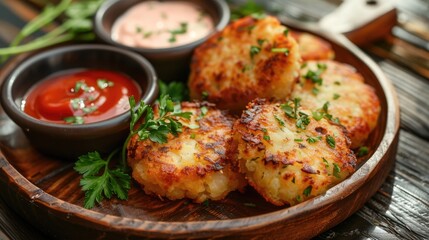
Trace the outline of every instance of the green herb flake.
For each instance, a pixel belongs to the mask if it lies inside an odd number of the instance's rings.
[[[251,59],[253,59],[255,55],[259,53],[261,50],[261,48],[257,46],[251,46],[250,49],[250,55]]]
[[[80,116],[68,116],[70,117],[66,117],[63,119],[65,123],[71,124],[78,125],[84,124],[84,118]]]
[[[201,94],[202,101],[203,100],[207,100],[209,96],[209,93],[207,91],[203,91]]]
[[[263,136],[264,140],[269,141],[270,139],[269,135],[265,135]]]
[[[141,33],[143,30],[140,26],[136,26],[136,33]]]
[[[337,178],[341,178],[340,174],[341,170],[339,166],[335,163],[333,163],[333,175]]]
[[[340,94],[335,93],[333,96],[333,99],[336,100],[340,98]]]
[[[190,137],[191,139],[195,139],[196,135],[195,133],[191,133]]]
[[[368,154],[369,152],[369,151],[368,147],[364,146],[363,146],[359,148],[357,155],[358,157],[362,157]]]
[[[286,36],[287,37],[289,33],[289,29],[285,29],[283,32],[284,36]]]
[[[323,162],[325,163],[325,167],[328,168],[329,168],[329,163],[323,156],[322,158]]]
[[[318,95],[320,91],[317,87],[313,87],[312,89],[312,93],[315,95]]]
[[[285,125],[285,123],[279,116],[275,115],[274,116],[274,117],[280,126],[284,127]]]
[[[316,111],[312,112],[312,114],[313,118],[317,121],[319,121],[324,117],[323,113],[318,111]]]
[[[315,71],[311,70],[308,70],[306,74],[303,77],[306,79],[310,80],[315,84],[319,85],[320,87],[323,83],[323,79],[321,78],[321,74],[327,69],[327,65],[325,64],[317,64],[317,68],[319,68]]]
[[[320,136],[316,136],[318,137],[309,137],[305,140],[309,143],[315,143],[321,140],[323,138]]]
[[[259,46],[262,46],[264,42],[268,41],[266,40],[268,39],[258,39],[257,41]]]
[[[312,188],[311,184],[309,187],[308,185],[308,187],[304,189],[303,194],[303,195],[307,197],[311,194]]]
[[[296,122],[296,127],[300,128],[301,129],[305,130],[309,123],[310,123],[310,119],[307,114],[303,113],[304,112],[299,112],[299,117]]]
[[[294,139],[295,142],[303,142],[303,139],[299,139],[301,138],[297,139]]]
[[[106,80],[107,79],[97,79],[97,85],[100,89],[104,89],[108,87],[112,87],[114,86],[114,82]]]
[[[203,206],[208,207],[210,203],[209,200],[210,199],[206,199],[202,204]]]
[[[282,53],[286,55],[286,57],[289,53],[289,49],[287,48],[272,48],[271,51],[273,53]]]
[[[302,202],[302,199],[300,195],[297,195],[296,198],[297,203],[298,202]]]
[[[75,84],[74,89],[73,87],[73,92],[76,93],[80,92],[78,91],[81,90],[83,85],[87,85],[82,81],[77,81]]]
[[[336,142],[335,144],[335,140],[332,136],[328,135],[326,137],[326,141],[329,147],[334,148],[335,148]]]
[[[150,32],[146,32],[143,34],[143,38],[145,38],[145,39],[150,37],[153,33],[154,32],[152,32],[148,31]]]

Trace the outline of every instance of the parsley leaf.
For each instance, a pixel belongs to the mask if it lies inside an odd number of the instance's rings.
[[[311,194],[312,188],[312,187],[310,184],[308,187],[304,189],[303,194],[303,195],[307,197]]]
[[[335,140],[332,136],[328,135],[326,137],[326,141],[329,146],[329,147],[334,148],[335,148],[336,144]]]
[[[159,99],[166,95],[169,95],[174,102],[178,102],[183,101],[188,99],[188,92],[186,87],[184,83],[180,82],[169,82],[168,84],[160,80],[158,82],[159,86],[159,90],[160,94],[159,95]]]
[[[358,157],[362,157],[368,154],[369,150],[368,147],[364,146],[363,146],[359,148],[357,155]]]
[[[78,172],[83,175],[83,177],[80,182],[83,191],[85,191],[85,195],[84,208],[90,208],[94,207],[95,203],[100,203],[105,197],[109,199],[115,194],[120,200],[125,200],[129,197],[127,193],[130,188],[131,177],[120,168],[112,169],[109,168],[109,162],[116,153],[118,151],[113,151],[106,160],[102,159],[98,152],[91,152],[86,155],[80,156],[78,161],[75,164],[74,169]],[[99,171],[103,170],[101,174]]]
[[[261,48],[257,46],[251,46],[250,49],[250,53],[251,59],[253,59],[255,55],[259,53],[261,50]]]
[[[341,176],[339,175],[341,171],[340,167],[335,163],[333,163],[333,175],[337,178],[341,178]]]

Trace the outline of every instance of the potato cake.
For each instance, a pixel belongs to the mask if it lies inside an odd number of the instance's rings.
[[[291,31],[292,36],[295,38],[298,44],[301,57],[303,61],[314,60],[325,60],[334,59],[335,53],[330,43],[319,37],[309,33],[296,31]]]
[[[216,34],[195,50],[191,64],[191,71],[188,83],[191,99],[203,99],[215,103],[220,109],[228,109],[238,113],[245,108],[246,104],[257,97],[283,99],[289,96],[298,77],[301,64],[301,59],[298,45],[288,32],[287,28],[281,24],[277,18],[269,16],[258,18],[249,16],[232,22],[222,31]]]
[[[324,116],[332,116],[332,120],[338,120],[347,130],[352,143],[350,147],[354,149],[363,145],[371,132],[376,127],[380,110],[380,103],[374,89],[370,86],[364,83],[362,75],[355,71],[357,70],[349,65],[330,60],[325,61],[310,61],[306,62],[301,70],[301,80],[293,92],[293,97],[301,98],[301,104],[312,111],[316,110],[329,113]]]
[[[237,153],[240,169],[245,175],[250,184],[268,201],[276,205],[294,205],[306,200],[324,193],[331,187],[341,181],[354,172],[356,159],[353,153],[349,148],[349,141],[342,126],[333,123],[323,118],[318,120],[313,119],[311,112],[299,106],[299,100],[295,99],[287,102],[269,102],[263,99],[256,99],[249,104],[239,120],[234,124],[234,141],[237,146]]]
[[[219,110],[215,109],[213,104],[182,102],[181,107],[183,112],[193,112],[190,120],[178,119],[183,125],[182,132],[176,137],[169,133],[167,144],[155,143],[149,140],[139,141],[137,135],[132,138],[128,146],[128,163],[132,170],[132,175],[135,180],[140,183],[147,194],[154,194],[161,198],[166,197],[171,200],[185,198],[189,198],[197,202],[202,202],[208,199],[213,200],[219,200],[225,197],[230,191],[240,190],[247,184],[243,175],[239,173],[237,164],[231,157],[232,130],[234,119]],[[155,106],[154,111],[156,117],[159,111]]]

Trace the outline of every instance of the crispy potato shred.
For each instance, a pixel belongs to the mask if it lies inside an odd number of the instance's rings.
[[[178,119],[183,126],[183,131],[177,136],[170,135],[166,144],[160,144],[147,140],[141,141],[135,135],[128,145],[128,162],[133,171],[132,176],[142,187],[146,193],[171,200],[188,198],[200,203],[209,200],[221,200],[234,190],[245,191],[247,185],[254,188],[266,201],[279,206],[292,206],[314,197],[321,195],[353,173],[359,161],[353,151],[364,146],[377,124],[380,112],[380,102],[374,90],[353,66],[335,61],[335,53],[329,42],[312,34],[290,30],[275,17],[267,16],[263,18],[244,17],[231,23],[196,49],[193,55],[188,85],[192,102],[180,102],[181,111],[193,112],[191,119]]]

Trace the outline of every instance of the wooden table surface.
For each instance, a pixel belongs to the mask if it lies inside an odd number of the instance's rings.
[[[315,239],[429,239],[429,69],[429,18],[427,14],[429,7],[429,2],[422,0],[401,0],[397,2],[398,22],[391,32],[382,39],[361,48],[377,62],[388,78],[393,82],[399,97],[401,113],[401,125],[399,145],[394,168],[390,173],[386,181],[374,196],[356,213],[335,227],[320,235]],[[37,13],[37,8],[23,0],[0,0],[0,47],[5,47],[22,26]],[[18,240],[33,239],[51,239],[24,220],[5,204],[0,197],[0,240],[14,239]]]

